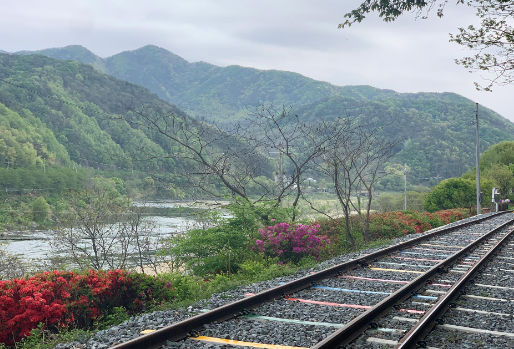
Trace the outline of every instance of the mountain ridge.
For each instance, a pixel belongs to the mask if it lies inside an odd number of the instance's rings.
[[[401,93],[388,89],[381,89],[365,85],[339,86],[309,78],[297,73],[274,70],[263,70],[238,66],[219,67],[205,62],[190,62],[171,52],[155,45],[147,45],[135,50],[125,51],[103,59],[81,46],[70,46],[63,48],[37,51],[41,54],[84,61],[98,70],[120,79],[145,87],[164,100],[175,105],[191,116],[209,121],[226,122],[241,120],[261,104],[272,104],[279,108],[283,106],[292,107],[303,122],[349,115],[358,116],[366,115],[368,119],[377,122],[388,130],[390,137],[402,137],[406,140],[391,161],[402,164],[407,163],[421,182],[422,178],[459,176],[474,166],[474,128],[469,124],[475,117],[475,103],[467,98],[451,92],[435,92]],[[481,151],[502,140],[514,140],[514,124],[491,109],[481,107]],[[392,126],[385,120],[395,120]],[[23,50],[24,55],[31,53]]]
[[[355,91],[366,89],[368,96],[373,89],[375,94],[386,93],[397,93],[390,90],[381,90],[368,85],[346,86],[339,86],[328,82],[315,80],[298,73],[273,69],[265,70],[237,65],[221,67],[203,61],[191,62],[163,48],[153,45],[146,45],[138,49],[125,51],[103,58],[96,55],[81,45],[72,45],[61,48],[53,48],[35,51],[18,51],[13,54],[40,54],[57,59],[75,60],[92,65],[97,69],[120,79],[125,80],[147,87],[162,98],[175,105],[193,116],[208,119],[237,118],[242,116],[241,109],[254,108],[264,102],[272,102],[278,105],[290,105],[294,107],[305,104],[346,91],[345,95],[363,98],[362,93]],[[236,86],[230,83],[220,85],[212,94],[205,91],[213,88],[213,82],[228,81],[233,82],[240,74],[249,75],[245,82],[246,88],[240,84]],[[149,58],[161,57],[162,66],[157,69],[151,69],[147,65]],[[248,87],[248,83],[262,87],[258,93],[252,93],[252,88]],[[215,103],[204,103],[202,96],[214,97]],[[240,91],[238,98],[230,98],[229,92]],[[217,111],[215,117],[210,117],[213,109]],[[184,85],[189,85],[189,91],[184,91]],[[229,103],[228,107],[223,108],[219,106]],[[312,89],[318,91],[308,93]],[[284,85],[289,85],[285,91]],[[286,98],[290,95],[294,98]]]

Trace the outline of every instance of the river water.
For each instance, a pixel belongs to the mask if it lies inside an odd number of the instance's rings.
[[[144,220],[155,226],[152,233],[152,239],[157,240],[170,237],[178,233],[184,232],[187,228],[192,227],[197,220],[197,216],[190,211],[185,211],[181,208],[195,208],[187,203],[183,203],[163,201],[155,202],[135,203],[136,206],[142,206],[147,207],[150,214],[144,216]],[[52,231],[26,231],[17,233],[9,233],[4,237],[0,241],[3,245],[3,249],[11,253],[21,256],[25,260],[31,262],[35,262],[48,259],[48,255],[52,252],[51,241],[52,235]]]

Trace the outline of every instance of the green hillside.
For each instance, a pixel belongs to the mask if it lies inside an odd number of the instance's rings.
[[[69,162],[69,157],[65,148],[57,140],[51,129],[49,129],[29,111],[25,109],[20,110],[21,115],[11,110],[0,102],[0,164],[7,165],[6,167],[30,167]]]
[[[57,60],[39,55],[14,55],[0,54],[0,125],[0,159],[4,168],[7,157],[11,156],[15,167],[24,167],[40,164],[44,158],[55,164],[66,164],[71,161],[90,167],[105,169],[133,169],[148,172],[158,172],[176,173],[181,171],[184,164],[166,156],[175,144],[159,133],[137,125],[141,117],[129,111],[125,106],[136,107],[149,106],[163,114],[186,116],[181,110],[159,99],[155,94],[144,88],[99,72],[91,66],[77,62]],[[123,119],[127,117],[136,123],[129,123]]]
[[[190,63],[182,58],[164,49],[151,45],[132,51],[126,51],[107,58],[103,59],[78,46],[69,46],[59,49],[50,49],[32,52],[60,59],[71,59],[91,64],[114,76],[146,87],[169,102],[175,104],[192,116],[218,120],[246,115],[248,109],[252,110],[262,102],[272,102],[276,105],[289,105],[298,106],[314,102],[330,96],[339,94],[344,88],[311,79],[296,73],[272,70],[267,71],[238,66],[220,67],[203,62]],[[350,91],[349,95],[357,97],[361,94]],[[18,54],[27,54],[30,52],[23,51]]]
[[[340,97],[329,98],[298,109],[297,114],[306,121],[313,122],[317,119],[331,119],[344,114],[356,117],[365,117],[367,121],[375,123],[383,127],[384,133],[393,137],[402,137],[405,141],[395,150],[396,154],[390,161],[402,164],[406,162],[411,169],[410,178],[416,178],[418,183],[429,177],[441,177],[445,178],[458,176],[473,167],[475,163],[475,127],[472,123],[475,117],[475,104],[455,94],[418,93],[416,94],[397,94],[396,99],[389,96],[368,100]],[[514,124],[488,109],[480,107],[481,148],[483,152],[492,145],[505,140],[514,140]]]
[[[75,60],[84,63],[91,64],[96,68],[101,71],[105,71],[104,63],[102,58],[96,55],[84,47],[79,45],[71,45],[61,48],[51,48],[37,51],[38,54],[61,60]],[[16,54],[25,55],[29,55],[35,53],[30,51],[20,51]]]
[[[246,115],[247,110],[251,110],[264,102],[272,102],[276,105],[287,105],[298,106],[314,102],[329,96],[338,94],[340,88],[327,83],[310,79],[296,73],[280,71],[268,71],[238,66],[218,67],[204,62],[190,63],[166,50],[153,46],[146,46],[138,50],[123,52],[107,59],[107,72],[119,78],[133,82],[149,88],[161,97],[178,106],[193,116],[216,120],[223,120],[228,117],[232,119]]]
[[[164,49],[149,45],[133,51],[128,51],[106,58],[99,58],[82,46],[69,46],[64,48],[43,50],[38,53],[61,59],[74,59],[88,63],[105,72],[114,76],[148,88],[162,98],[176,105],[190,115],[223,122],[240,119],[262,103],[272,103],[276,106],[292,106],[298,115],[308,121],[346,115],[361,116],[383,124],[390,137],[401,137],[406,141],[396,149],[396,155],[392,161],[399,163],[407,163],[413,170],[410,176],[420,182],[426,178],[459,176],[474,165],[474,129],[471,123],[474,119],[475,105],[472,101],[454,93],[402,93],[365,86],[349,86],[341,87],[308,78],[296,73],[271,70],[266,71],[237,66],[219,67],[203,62],[190,63],[182,58]],[[481,150],[501,141],[514,139],[514,125],[499,114],[481,107]]]

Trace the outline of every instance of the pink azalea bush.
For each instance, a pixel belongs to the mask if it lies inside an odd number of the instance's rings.
[[[269,226],[259,230],[260,239],[256,239],[253,249],[261,252],[270,257],[279,257],[281,261],[285,261],[298,262],[302,257],[311,256],[317,260],[323,248],[332,242],[325,236],[317,235],[319,229],[319,225],[309,225],[280,223],[273,226]]]

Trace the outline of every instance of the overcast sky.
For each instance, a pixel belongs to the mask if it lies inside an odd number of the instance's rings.
[[[150,44],[160,46],[192,62],[203,61],[222,66],[234,64],[262,69],[275,69],[297,72],[314,79],[327,81],[337,85],[366,85],[403,92],[456,92],[492,109],[514,122],[514,111],[511,106],[514,94],[514,86],[496,87],[492,93],[475,91],[473,81],[483,81],[478,73],[470,73],[464,68],[455,64],[454,59],[471,54],[458,45],[449,42],[449,32],[457,33],[457,28],[478,22],[472,10],[462,5],[457,6],[451,0],[441,20],[433,12],[427,20],[416,19],[414,15],[407,15],[392,23],[384,23],[373,13],[362,23],[343,30],[337,29],[337,25],[344,20],[343,15],[358,6],[359,0],[172,0],[44,0],[0,0],[0,51],[33,50],[79,44],[104,57]]]

